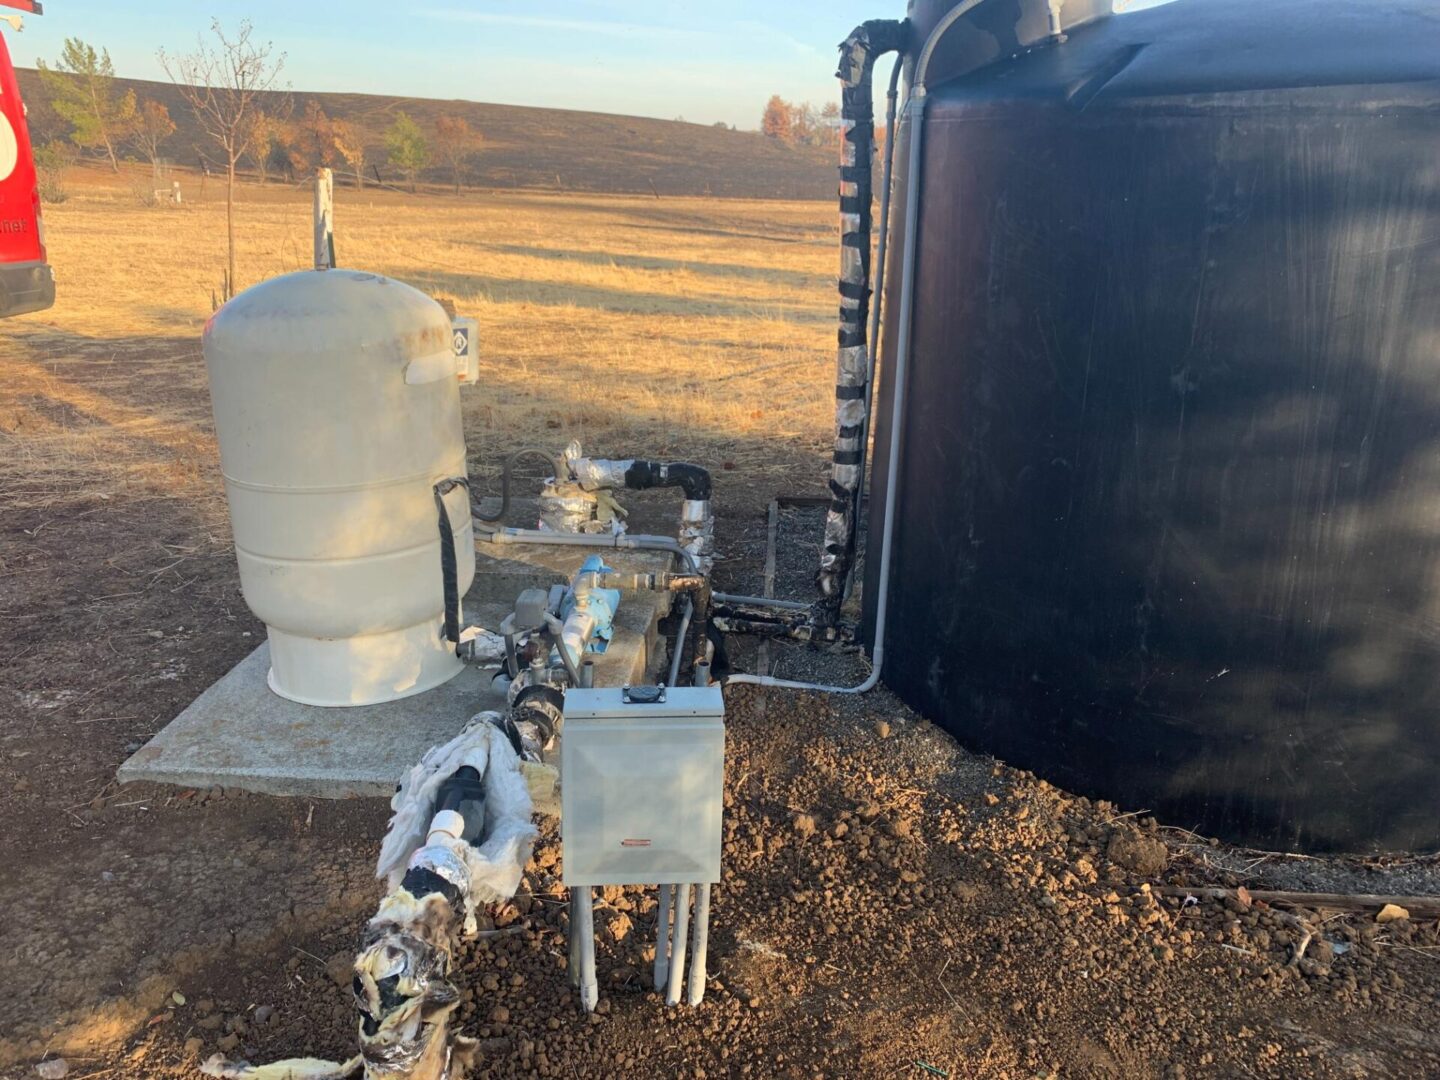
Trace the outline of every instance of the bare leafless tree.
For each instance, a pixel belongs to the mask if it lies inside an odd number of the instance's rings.
[[[158,59],[195,115],[199,124],[222,151],[227,167],[226,210],[228,258],[227,297],[235,294],[237,274],[234,216],[234,198],[237,163],[247,150],[254,131],[253,119],[263,95],[277,86],[285,55],[272,56],[273,45],[252,42],[252,24],[244,19],[230,35],[216,18],[210,28],[218,44],[198,38],[196,51],[176,56],[160,50]]]

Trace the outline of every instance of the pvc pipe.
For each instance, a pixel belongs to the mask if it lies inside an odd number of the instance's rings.
[[[570,618],[563,623],[555,616],[551,615],[547,612],[545,616],[546,626],[555,640],[556,650],[560,657],[572,686],[579,687],[581,675],[571,654],[565,638],[565,629],[570,626]],[[572,612],[571,619],[576,614]],[[586,632],[585,637],[590,636]]]
[[[463,836],[465,829],[465,820],[461,814],[452,809],[437,811],[430,823],[426,841],[427,845],[443,842],[445,839],[458,840]]]
[[[593,660],[588,659],[583,661],[580,670],[580,677],[579,686],[586,689],[593,688],[594,682],[595,664]]]
[[[677,540],[667,537],[648,535],[625,535],[575,534],[506,527],[494,530],[477,529],[477,538],[498,544],[534,544],[629,550],[656,550],[669,552],[683,559],[691,573],[700,574],[700,569],[693,556]]]
[[[706,961],[707,957],[710,889],[710,884],[699,884],[696,888],[693,954],[690,963],[687,1001],[690,1006],[698,1006],[703,998],[706,986]]]
[[[712,592],[712,599],[717,602],[751,606],[769,607],[783,610],[802,611],[808,611],[813,607],[810,603],[769,598],[717,592]]]
[[[923,82],[918,81],[906,105],[911,121],[901,288],[886,493],[880,556],[880,574],[877,592],[875,645],[872,654],[872,669],[866,679],[856,686],[847,687],[778,679],[771,676],[739,674],[729,676],[726,683],[853,694],[866,693],[879,684],[883,661],[897,493],[899,458],[910,352],[913,304],[915,252],[918,230],[918,209],[926,96]],[[958,11],[967,10],[980,0],[969,0]],[[921,59],[928,57],[930,44]]]
[[[659,901],[657,917],[656,947],[653,974],[653,983],[657,992],[663,992],[667,984],[669,965],[669,953],[671,938],[671,929],[672,889],[670,885],[660,885],[659,890]]]
[[[568,981],[572,988],[579,989],[581,982],[581,944],[579,926],[579,912],[578,887],[571,887],[569,901],[568,963],[567,970]]]
[[[666,993],[666,1005],[671,1006],[678,1005],[685,976],[685,965],[688,930],[691,885],[687,882],[675,886],[675,917],[671,961]]]
[[[883,300],[896,127],[896,103],[898,95],[898,84],[905,56],[903,51],[896,55],[887,90],[885,155],[883,163],[880,220],[876,257],[875,286],[868,340],[866,387],[867,405],[862,421],[859,443],[860,459],[856,495],[856,525],[864,504],[870,425],[874,392],[874,377],[879,346],[880,317]],[[853,590],[855,577],[853,564],[847,569],[843,595],[847,601]]]
[[[684,647],[694,610],[694,603],[687,595],[680,625],[676,635],[666,686],[674,687],[677,683],[679,671],[684,653]]]
[[[586,1012],[592,1012],[598,1002],[592,898],[591,886],[584,886],[579,890],[580,966],[580,979],[579,990],[582,1005]]]

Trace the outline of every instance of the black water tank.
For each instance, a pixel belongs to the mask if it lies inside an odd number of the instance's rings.
[[[1180,0],[1162,8],[1104,19],[931,88],[924,132],[910,381],[899,467],[898,514],[883,674],[888,686],[967,743],[1075,789],[1233,840],[1300,851],[1440,848],[1440,6],[1430,0]],[[882,505],[892,387],[882,378],[873,506]],[[891,245],[886,314],[897,312],[901,244]],[[893,372],[895,331],[888,331],[884,371]],[[870,573],[866,603],[873,621],[877,573]],[[869,550],[878,552],[880,513],[873,514]]]

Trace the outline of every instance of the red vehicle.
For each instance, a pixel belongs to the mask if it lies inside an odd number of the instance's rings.
[[[55,291],[53,274],[47,262],[38,186],[23,102],[3,34],[0,34],[0,318],[42,310],[54,305]],[[31,0],[0,0],[0,5],[40,14],[40,4]]]

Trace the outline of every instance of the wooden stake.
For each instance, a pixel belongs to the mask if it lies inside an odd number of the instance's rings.
[[[318,168],[316,174],[313,220],[314,234],[314,265],[316,270],[327,270],[335,267],[335,252],[333,228],[333,171],[328,168]]]

